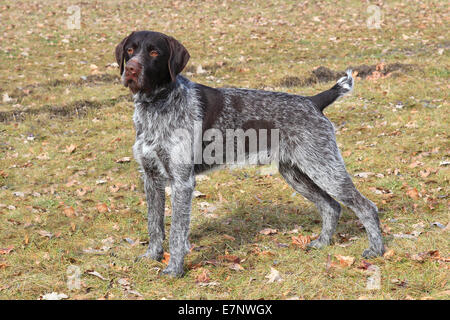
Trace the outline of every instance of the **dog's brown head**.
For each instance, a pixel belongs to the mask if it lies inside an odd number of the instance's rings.
[[[158,32],[146,31],[137,31],[132,33],[126,37],[116,46],[115,53],[116,59],[120,68],[121,80],[124,85],[129,88],[133,93],[142,92],[150,93],[158,88],[166,86],[175,80],[177,76],[185,67],[190,57],[189,53],[181,43],[171,37]]]

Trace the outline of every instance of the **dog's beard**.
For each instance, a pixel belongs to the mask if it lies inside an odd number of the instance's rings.
[[[134,94],[140,91],[141,89],[141,87],[138,82],[139,81],[131,80],[132,79],[128,80],[126,84],[124,85],[127,86],[130,90],[133,94]]]

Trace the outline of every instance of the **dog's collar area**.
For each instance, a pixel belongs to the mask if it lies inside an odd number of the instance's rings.
[[[179,81],[173,81],[175,82],[171,82],[167,85],[158,87],[148,92],[144,91],[141,91],[135,94],[133,97],[136,103],[137,102],[142,103],[142,102],[150,104],[155,104],[160,101],[162,100],[166,100],[170,94],[172,92],[178,88],[180,87]]]

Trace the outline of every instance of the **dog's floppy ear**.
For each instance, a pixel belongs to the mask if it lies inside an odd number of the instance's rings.
[[[116,46],[115,51],[115,55],[117,63],[119,66],[120,70],[120,74],[122,75],[124,68],[124,46],[129,37],[135,32],[132,32],[131,34],[126,37]]]
[[[190,57],[190,55],[186,48],[178,41],[173,38],[168,36],[166,39],[170,52],[168,62],[168,68],[172,82],[175,81],[177,75],[183,70],[187,63]]]

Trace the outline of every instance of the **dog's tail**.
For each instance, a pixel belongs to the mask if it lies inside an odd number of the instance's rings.
[[[352,75],[352,70],[348,69],[345,76],[339,79],[335,85],[331,88],[314,96],[308,97],[317,107],[320,111],[322,111],[336,100],[339,98],[352,91],[354,86],[354,81]]]

